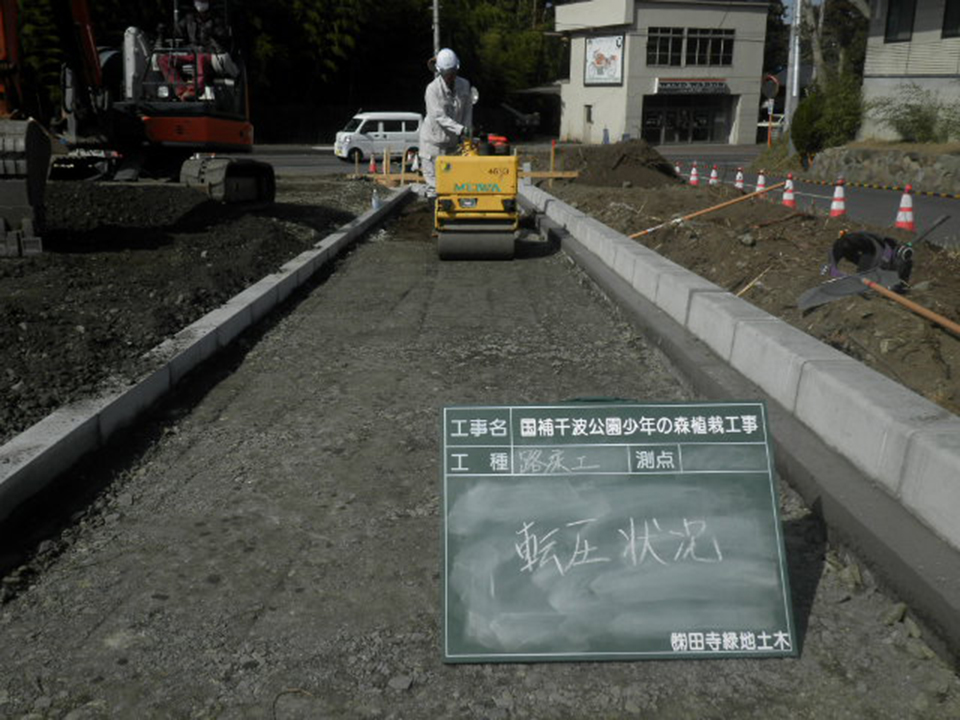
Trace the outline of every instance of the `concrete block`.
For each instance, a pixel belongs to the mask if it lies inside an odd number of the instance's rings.
[[[844,362],[826,362],[807,359],[802,368],[795,410],[796,416],[830,446],[837,449],[868,475],[878,481],[894,496],[898,494],[909,438],[917,431],[934,422],[951,416],[947,411],[856,361],[847,357]]]
[[[570,229],[569,224],[574,218],[580,218],[584,217],[583,213],[577,210],[557,199],[551,199],[546,203],[545,210],[547,217]]]
[[[236,303],[231,300],[204,316],[198,323],[202,322],[203,326],[215,328],[218,346],[223,347],[228,345],[242,332],[252,324],[252,311],[248,305]],[[297,275],[293,274],[288,275],[295,279]]]
[[[184,360],[182,365],[176,362],[171,369],[172,382],[178,382],[180,377],[197,364],[201,363],[214,355],[217,351],[219,346],[217,338],[216,323],[205,316],[185,328],[174,336],[180,342],[183,349]],[[187,358],[189,348],[190,353],[196,352],[197,356],[196,363],[190,365],[191,361]]]
[[[284,302],[293,292],[298,287],[297,276],[297,272],[291,273],[275,273],[267,276],[276,283],[277,294],[278,298],[278,304]]]
[[[713,283],[685,269],[661,271],[657,287],[655,303],[661,309],[682,325],[686,326],[691,299],[695,293],[725,293],[726,291]]]
[[[646,248],[633,241],[618,243],[614,255],[614,259],[611,269],[627,283],[631,283],[634,274],[635,262],[637,257],[645,254],[644,251],[649,252]]]
[[[100,442],[104,445],[115,432],[132,424],[141,414],[152,406],[171,389],[171,381],[169,367],[165,365],[146,376],[134,385],[106,398],[105,403],[99,414]]]
[[[731,365],[770,395],[788,411],[793,413],[796,407],[797,393],[803,368],[807,362],[818,361],[859,364],[843,354],[784,322],[777,319],[771,321],[763,319],[756,321],[743,320],[737,325],[729,360]]]
[[[278,302],[276,282],[268,277],[260,280],[232,298],[236,303],[249,304],[253,322],[257,322],[274,308]]]
[[[608,267],[613,267],[617,243],[622,240],[624,236],[592,218],[586,218],[582,224],[582,231],[587,236],[592,238],[597,247],[596,253]]]
[[[680,266],[650,250],[649,253],[637,253],[634,258],[634,272],[631,282],[631,286],[648,301],[656,303],[657,290],[661,273],[669,272],[678,272],[684,269]]]
[[[519,194],[534,206],[538,212],[542,212],[546,202],[551,196],[539,188],[530,184],[523,184],[519,190]]]
[[[316,273],[320,266],[320,261],[323,251],[313,249],[304,252],[297,258],[301,263],[297,273],[297,280],[299,286],[305,283]]]
[[[327,236],[315,245],[317,249],[328,252],[334,255],[340,252],[349,240],[349,234],[343,231],[339,231]]]
[[[613,261],[614,251],[612,245],[613,239],[620,236],[604,225],[589,217],[581,215],[572,217],[568,225],[568,229],[582,244],[599,257],[609,266]]]
[[[757,307],[729,293],[694,293],[691,299],[687,319],[687,328],[725,361],[730,361],[737,326],[743,321],[760,322],[773,322],[775,318]]]
[[[304,267],[309,264],[309,258],[305,256],[305,252],[304,252],[283,264],[280,268],[280,273],[295,273],[299,274]]]
[[[97,413],[101,406],[100,402],[87,400],[62,407],[10,440],[0,448],[0,522],[4,521],[23,501],[40,491],[69,468],[83,456],[99,447],[100,437]]]
[[[900,493],[903,504],[952,545],[955,549],[960,549],[960,523],[957,519],[957,514],[960,509],[960,418],[954,417],[944,421],[935,423],[913,434],[909,441],[901,480]]]

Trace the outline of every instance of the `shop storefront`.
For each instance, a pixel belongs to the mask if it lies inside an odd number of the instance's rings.
[[[736,106],[736,97],[730,95],[724,80],[657,80],[656,94],[643,96],[642,107],[643,139],[652,144],[715,143],[729,143]]]

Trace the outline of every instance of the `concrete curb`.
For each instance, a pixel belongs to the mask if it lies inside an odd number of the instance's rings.
[[[960,648],[960,527],[955,518],[960,499],[960,419],[902,386],[599,223],[538,188],[522,186],[520,198],[559,226],[564,248],[632,318],[647,331],[697,388],[708,396],[741,399],[767,397],[776,442],[778,468],[823,515],[828,524],[887,575],[886,580],[940,630],[954,648]]]
[[[390,194],[379,208],[368,211],[321,240],[311,249],[284,264],[279,271],[268,275],[150,351],[147,356],[157,361],[158,367],[129,387],[107,393],[98,398],[77,402],[60,408],[0,447],[0,522],[4,521],[25,501],[43,489],[85,455],[105,445],[116,432],[128,426],[174,388],[186,374],[224,348],[281,303],[325,265],[370,230],[383,222],[413,196],[409,186]]]

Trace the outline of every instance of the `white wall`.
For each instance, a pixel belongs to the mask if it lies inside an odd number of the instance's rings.
[[[942,25],[946,0],[918,0],[911,41],[888,43],[884,41],[888,0],[877,0],[870,24],[864,72],[863,95],[866,102],[882,98],[903,98],[905,86],[915,85],[936,95],[939,100],[947,103],[960,102],[960,37],[942,38]],[[868,106],[858,137],[891,140],[898,139],[898,134],[872,120]]]
[[[570,81],[561,87],[562,111],[560,139],[599,143],[606,127],[611,141],[619,140],[625,132],[632,137],[640,137],[643,95],[655,94],[656,77],[671,78],[725,79],[732,95],[740,97],[734,104],[734,115],[730,143],[755,143],[766,21],[766,7],[762,4],[667,2],[642,1],[633,3],[630,25],[598,26],[598,23],[618,20],[623,0],[591,1],[557,7],[557,30],[569,30],[571,22],[585,23],[592,17],[596,18],[592,34],[625,34],[624,53],[624,81],[622,86],[583,86],[583,69],[585,54],[585,34],[573,35],[571,41]],[[731,29],[736,31],[732,66],[719,67],[690,66],[670,67],[653,67],[646,64],[647,33],[649,27],[669,27]],[[593,131],[587,135],[583,122],[584,105],[593,105]]]

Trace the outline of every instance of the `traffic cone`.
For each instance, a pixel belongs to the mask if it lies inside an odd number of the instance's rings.
[[[782,201],[783,206],[790,208],[796,208],[797,206],[794,194],[794,185],[792,172],[788,174],[784,189]]]
[[[757,181],[756,190],[757,192],[762,191],[766,189],[765,170],[760,170]]]
[[[368,172],[372,174],[377,173],[377,165],[375,155],[371,153],[369,165]]]
[[[830,217],[837,217],[844,216],[846,212],[845,209],[844,179],[840,177],[837,182],[830,210]]]
[[[713,186],[719,184],[717,165],[714,165],[711,171],[709,181],[709,185]]]
[[[900,207],[896,219],[895,227],[913,232],[917,231],[914,220],[912,193],[912,185],[907,185],[900,202]]]
[[[692,166],[689,181],[690,186],[699,186],[699,180],[698,171],[695,161]]]
[[[739,190],[744,190],[744,178],[742,168],[738,168],[735,180],[735,188]]]

